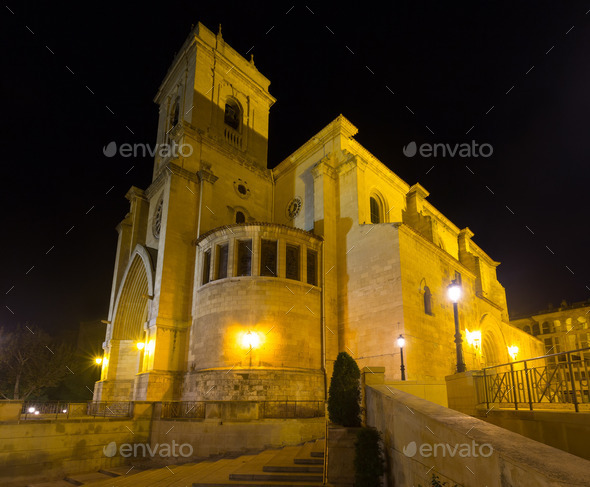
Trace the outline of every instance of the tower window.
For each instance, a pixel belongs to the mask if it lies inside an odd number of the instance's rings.
[[[429,315],[433,315],[432,310],[431,296],[431,292],[427,285],[426,287],[425,285],[424,292],[424,310],[425,314]]]
[[[237,276],[251,276],[252,249],[252,239],[238,241],[237,270]]]
[[[228,263],[228,244],[224,244],[217,247],[217,279],[222,279],[227,277]]]
[[[286,245],[286,278],[289,279],[300,280],[300,250],[299,246],[293,245]]]
[[[381,215],[381,210],[380,205],[378,201],[375,197],[370,197],[370,213],[371,223],[376,224],[376,223],[380,223],[382,222]]]
[[[236,214],[236,223],[245,223],[246,219],[244,213],[241,211],[237,211]]]
[[[540,328],[538,323],[534,323],[532,327],[532,332],[533,336],[537,336],[540,335]]]
[[[204,252],[203,257],[203,266],[202,285],[207,284],[210,280],[210,268],[211,256],[211,252],[212,251],[208,250]]]
[[[175,127],[178,123],[179,122],[180,104],[180,98],[181,97],[177,96],[174,102],[174,103],[171,114],[171,127]]]
[[[238,132],[241,122],[241,111],[237,102],[229,98],[225,106],[224,123]]]
[[[308,248],[307,253],[307,283],[314,286],[318,286],[317,271],[317,252]]]
[[[270,276],[277,277],[277,241],[273,240],[264,240],[264,238],[261,242],[261,250],[260,273],[261,276]]]

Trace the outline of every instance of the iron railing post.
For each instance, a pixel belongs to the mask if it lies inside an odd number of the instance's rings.
[[[483,370],[484,386],[486,402],[486,407],[488,411],[489,409],[489,402],[488,391],[487,382],[486,369],[484,368]]]
[[[515,381],[514,370],[513,363],[510,363],[510,368],[512,384],[512,390],[514,390],[513,394],[514,398],[514,401],[515,409],[518,410],[518,400],[516,392],[514,389],[518,387]]]
[[[567,354],[568,363],[568,367],[570,372],[570,377],[572,390],[573,400],[575,411],[575,412],[579,412],[579,407],[577,399],[577,393],[575,384],[575,380],[573,370],[570,351]]]
[[[531,412],[533,409],[533,403],[532,399],[530,383],[530,379],[528,375],[528,371],[527,362],[525,359],[524,364],[524,369],[527,388],[527,392],[529,401],[529,405]]]

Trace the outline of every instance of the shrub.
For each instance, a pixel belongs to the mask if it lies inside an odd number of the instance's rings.
[[[361,426],[361,414],[360,401],[361,397],[360,384],[360,371],[355,361],[350,355],[345,352],[338,353],[338,355],[334,365],[334,369],[330,384],[328,404],[328,412],[330,421],[336,424],[347,427],[356,427]]]
[[[354,461],[355,473],[355,478],[354,487],[381,487],[381,477],[384,472],[384,460],[380,442],[381,436],[379,432],[372,428],[363,428],[358,432],[355,444],[355,457]]]

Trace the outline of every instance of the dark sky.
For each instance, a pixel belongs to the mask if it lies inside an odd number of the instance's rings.
[[[494,259],[502,262],[498,276],[506,288],[511,313],[535,311],[562,300],[579,301],[589,298],[588,175],[590,128],[590,2],[389,2],[289,3],[265,4],[218,2],[10,2],[0,8],[3,94],[1,126],[3,219],[0,258],[0,324],[32,322],[51,329],[71,328],[80,320],[106,318],[116,246],[115,227],[129,208],[124,196],[131,184],[146,189],[151,179],[152,159],[105,158],[101,149],[110,142],[154,143],[158,110],[152,100],[169,65],[191,28],[199,20],[215,31],[221,22],[225,40],[243,55],[253,46],[256,65],[271,81],[271,92],[278,100],[271,112],[269,160],[272,167],[342,112],[360,129],[357,140],[411,185],[418,181],[432,193],[428,200],[460,227],[469,226],[475,234],[474,240]],[[486,158],[405,158],[401,148],[410,142],[455,144],[474,141],[493,145],[493,156]]]

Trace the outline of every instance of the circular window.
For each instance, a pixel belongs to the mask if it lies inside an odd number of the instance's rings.
[[[156,208],[153,219],[152,231],[155,238],[159,238],[161,229],[161,225],[163,209],[163,198],[161,198]]]
[[[232,184],[234,184],[234,188],[236,192],[240,198],[245,199],[249,197],[250,195],[250,190],[246,181],[239,179],[238,179]]]
[[[302,206],[302,202],[301,198],[297,196],[292,199],[288,204],[286,210],[286,214],[288,218],[292,220],[293,219],[299,214]]]

